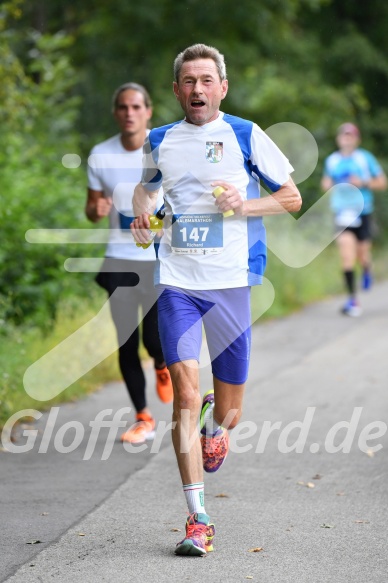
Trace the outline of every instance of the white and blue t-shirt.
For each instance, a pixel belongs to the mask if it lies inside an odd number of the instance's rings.
[[[356,191],[352,188],[348,188],[346,184],[351,176],[355,176],[366,182],[372,178],[381,175],[383,172],[381,166],[373,155],[365,149],[358,148],[349,155],[345,156],[338,151],[334,152],[326,159],[324,169],[324,175],[329,176],[337,187],[333,189],[331,199],[331,207],[336,216],[352,208],[357,208],[359,204]],[[370,189],[363,187],[359,189],[363,197],[364,205],[361,215],[371,214],[374,208],[373,201],[373,194]]]
[[[153,244],[146,249],[137,247],[129,227],[134,218],[132,199],[135,186],[139,183],[142,173],[142,167],[143,147],[133,151],[126,150],[122,144],[120,134],[98,144],[92,149],[88,163],[88,186],[93,190],[102,191],[105,197],[111,197],[113,203],[109,218],[109,224],[110,230],[105,255],[112,258],[142,261],[156,261],[155,252]],[[163,204],[163,195],[161,190],[158,200],[158,208]]]
[[[163,185],[166,216],[164,220],[164,233],[160,242],[155,282],[194,290],[219,289],[261,284],[266,262],[266,238],[262,217],[242,217],[236,215],[226,218],[219,212],[212,194],[212,183],[218,179],[236,186],[244,200],[260,197],[260,179],[273,191],[277,191],[287,181],[293,169],[287,159],[269,137],[255,123],[220,112],[216,120],[201,126],[181,121],[151,130],[144,148],[142,185],[150,191],[155,191]]]

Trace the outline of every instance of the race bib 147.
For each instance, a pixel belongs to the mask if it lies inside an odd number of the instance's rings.
[[[172,234],[172,252],[179,254],[214,254],[221,253],[223,249],[223,217],[221,213],[210,213],[208,214],[189,214],[173,215]]]

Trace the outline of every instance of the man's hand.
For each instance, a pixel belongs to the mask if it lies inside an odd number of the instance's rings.
[[[102,197],[97,200],[95,210],[97,220],[98,219],[100,219],[109,215],[110,214],[113,202],[112,203],[112,198],[108,197]]]
[[[258,198],[246,200],[244,201],[240,193],[234,185],[219,181],[215,181],[211,186],[222,186],[225,190],[215,201],[221,211],[224,212],[231,209],[238,215],[247,216],[261,216],[277,214],[288,212],[297,212],[301,206],[301,197],[299,191],[290,176],[288,180],[277,191],[270,195]]]
[[[149,231],[150,226],[149,215],[148,213],[143,213],[134,219],[131,224],[130,227],[132,234],[136,242],[142,244],[148,243],[150,238]]]
[[[212,187],[220,186],[224,188],[224,192],[216,198],[215,203],[218,207],[220,212],[224,213],[229,210],[233,210],[237,214],[241,214],[242,207],[244,201],[240,193],[235,186],[229,183],[222,181],[215,181],[211,183]]]
[[[98,191],[88,188],[87,200],[85,208],[85,213],[88,219],[93,222],[97,222],[110,214],[113,202],[111,197],[105,197],[103,191]]]

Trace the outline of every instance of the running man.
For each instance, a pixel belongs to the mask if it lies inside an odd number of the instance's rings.
[[[243,396],[248,373],[250,346],[250,286],[261,283],[266,261],[265,233],[262,221],[264,215],[296,211],[301,207],[301,197],[289,174],[293,169],[278,148],[255,123],[220,112],[219,107],[228,90],[224,58],[215,48],[197,43],[180,53],[175,60],[173,90],[185,114],[184,120],[152,130],[145,145],[144,168],[141,183],[136,187],[133,202],[136,219],[131,226],[135,239],[142,244],[148,240],[149,215],[156,207],[159,188],[163,185],[166,215],[163,234],[159,246],[156,282],[158,289],[159,327],[163,349],[174,387],[173,419],[175,423],[172,438],[189,514],[186,523],[186,537],[176,545],[175,554],[201,556],[212,550],[214,526],[205,510],[203,470],[213,472],[219,469],[228,452],[228,430],[236,426],[241,416]],[[198,364],[202,337],[202,321],[205,329],[212,365],[213,389],[205,394],[201,405]],[[260,199],[259,179],[274,193]],[[217,185],[225,190],[217,199],[211,194]],[[235,215],[227,218],[222,215],[231,209]],[[211,148],[218,156],[207,155]],[[201,438],[197,425],[200,416]]]
[[[360,315],[362,311],[357,299],[355,272],[356,265],[358,261],[362,269],[362,286],[364,290],[370,289],[372,283],[371,264],[371,220],[373,209],[373,190],[385,190],[387,186],[387,179],[380,165],[372,154],[368,151],[359,147],[361,140],[360,132],[357,126],[350,122],[342,124],[338,129],[336,140],[339,149],[326,159],[321,186],[325,192],[337,185],[333,192],[331,203],[332,209],[335,216],[335,223],[340,232],[336,240],[338,245],[344,281],[348,295],[348,299],[342,309],[342,313],[349,316],[356,317]],[[354,193],[354,189],[349,189],[348,184],[357,187],[362,194],[364,205],[360,215]],[[343,230],[344,224],[348,226]]]
[[[172,401],[173,395],[170,375],[165,363],[158,331],[156,292],[152,281],[156,258],[153,245],[146,250],[137,248],[129,231],[129,225],[133,219],[132,200],[128,198],[128,187],[131,194],[141,176],[143,146],[148,132],[147,125],[152,115],[152,106],[150,96],[144,87],[135,83],[126,83],[118,88],[113,95],[113,113],[120,130],[119,134],[95,146],[92,150],[88,167],[88,192],[85,213],[90,221],[97,222],[109,215],[110,234],[104,263],[96,279],[97,283],[108,292],[112,318],[116,328],[119,347],[119,366],[131,400],[136,411],[136,423],[121,436],[122,442],[141,443],[154,436],[155,421],[147,405],[145,377],[139,355],[139,307],[143,311],[142,330],[143,344],[154,361],[157,393],[160,399],[166,403]],[[158,199],[162,204],[162,195]]]

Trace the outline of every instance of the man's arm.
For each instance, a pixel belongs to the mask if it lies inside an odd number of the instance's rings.
[[[291,177],[290,177],[288,181],[281,186],[278,190],[270,195],[256,199],[252,199],[244,201],[241,214],[244,216],[261,216],[277,214],[288,212],[296,212],[300,210],[302,203],[302,199],[299,191]]]
[[[357,176],[351,176],[349,179],[349,183],[358,188],[367,188],[371,190],[382,191],[387,188],[387,179],[385,173],[380,174],[372,177],[366,181]],[[323,175],[321,182],[321,189],[325,192],[334,186],[334,182],[328,175]]]
[[[156,208],[158,196],[159,189],[155,191],[150,191],[145,188],[140,182],[134,189],[133,201],[133,205],[134,215],[136,216],[140,215],[144,213],[153,214]]]
[[[104,193],[101,191],[99,191],[88,188],[87,195],[87,199],[85,209],[85,213],[87,218],[92,222],[97,222],[104,217],[109,215],[112,205],[112,199],[104,197]]]
[[[354,176],[350,177],[350,183],[358,188],[367,188],[371,190],[382,191],[387,188],[387,179],[384,173],[370,178],[369,180],[365,181],[358,177]]]
[[[329,190],[334,186],[334,182],[328,175],[324,175],[321,180],[321,181],[320,185],[323,192],[327,192]]]
[[[386,175],[383,173],[379,175],[371,178],[368,182],[367,188],[371,188],[369,189],[374,190],[382,191],[387,189],[387,179]]]
[[[240,193],[233,185],[220,181],[215,181],[211,186],[224,186],[225,192],[216,199],[216,203],[221,211],[234,210],[236,214],[244,216],[261,216],[277,214],[288,212],[296,212],[300,210],[302,202],[301,196],[298,189],[290,176],[288,181],[281,186],[277,191],[270,195],[255,199],[243,200]]]

